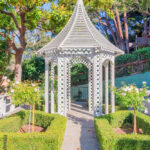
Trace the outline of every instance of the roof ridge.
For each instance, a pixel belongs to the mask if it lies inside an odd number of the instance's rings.
[[[67,35],[62,42],[61,42],[59,47],[61,47],[66,40],[68,36],[69,36],[71,31],[72,31],[73,28],[75,23],[76,23],[77,15],[75,15],[74,22],[73,22],[71,27],[70,30]],[[75,13],[76,10],[77,14],[79,10],[76,4],[73,14],[74,13]],[[78,0],[77,3],[80,1],[81,0]]]

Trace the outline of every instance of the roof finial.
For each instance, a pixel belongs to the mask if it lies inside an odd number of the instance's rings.
[[[77,0],[77,4],[83,4],[83,0]]]

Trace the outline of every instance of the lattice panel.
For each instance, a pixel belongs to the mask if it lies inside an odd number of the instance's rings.
[[[72,67],[76,64],[80,63],[83,64],[89,69],[89,67],[90,63],[88,59],[85,58],[80,56],[77,56],[71,60],[70,63],[71,67]]]
[[[89,88],[89,111],[92,112],[94,107],[94,103],[93,105],[94,101],[93,96],[93,67],[91,62],[87,59],[83,57],[79,56],[76,57],[71,60],[70,61],[70,70],[72,66],[73,68],[73,64],[74,65],[78,63],[84,64],[88,69],[89,71],[88,77],[89,79],[88,78],[89,82],[89,86],[88,84]],[[68,92],[71,93],[71,91]],[[71,80],[70,83],[71,85]],[[70,77],[71,79],[71,76]],[[70,87],[71,89],[71,86]],[[71,95],[70,96],[71,98]],[[69,103],[70,105],[70,102]]]
[[[70,69],[71,71],[70,65],[71,64],[67,63],[67,93],[66,106],[67,112],[70,108],[71,98],[71,81],[70,83],[71,79],[71,74]]]
[[[89,86],[89,111],[92,112],[94,107],[93,104],[93,68],[91,63],[89,66],[89,81],[88,84],[89,82],[88,88]]]
[[[58,58],[58,113],[65,116],[66,115],[66,111],[65,107],[66,105],[65,101],[66,95],[66,73],[65,75],[66,71],[65,72],[66,68],[66,62],[64,58]]]
[[[102,81],[101,83],[102,79],[101,81],[102,77],[102,66],[100,58],[100,55],[98,55],[94,57],[94,73],[93,77],[94,83],[94,115],[97,116],[101,115],[102,113],[102,91],[101,93],[102,87]]]

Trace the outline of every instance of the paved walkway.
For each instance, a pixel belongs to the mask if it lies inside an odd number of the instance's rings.
[[[65,134],[63,143],[62,148],[61,150],[100,150],[99,147],[98,140],[97,142],[96,134],[94,128],[94,126],[93,115],[89,113],[84,103],[73,103],[71,107],[72,107],[71,111],[69,111],[67,116],[68,118],[68,120]]]

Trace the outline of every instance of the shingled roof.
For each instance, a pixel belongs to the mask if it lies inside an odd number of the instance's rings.
[[[93,24],[90,19],[85,9],[83,2],[83,0],[77,0],[77,3],[73,13],[69,21],[62,31],[51,41],[45,46],[40,50],[39,49],[38,53],[48,53],[54,49],[61,50],[68,50],[76,48],[84,49],[87,48],[95,48],[101,50],[103,50],[115,53],[117,55],[119,55],[125,53],[114,45],[99,32]]]

